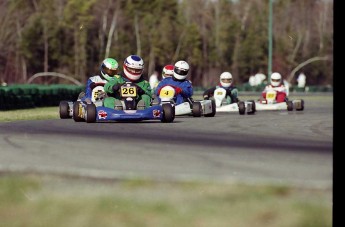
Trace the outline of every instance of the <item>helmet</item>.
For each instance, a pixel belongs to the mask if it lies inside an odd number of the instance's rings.
[[[174,72],[174,66],[172,65],[168,65],[164,66],[164,67],[162,71],[162,77],[164,80],[164,78],[173,76]]]
[[[183,80],[187,77],[189,70],[189,64],[185,61],[179,61],[175,63],[174,68],[174,72],[173,77],[178,80]]]
[[[152,90],[156,88],[159,82],[158,79],[157,72],[155,71],[149,78],[149,83]]]
[[[223,72],[220,76],[220,83],[223,87],[227,87],[226,88],[231,86],[233,78],[231,73],[229,72]]]
[[[104,79],[108,80],[112,78],[112,77],[118,73],[118,63],[115,59],[111,58],[106,58],[102,63],[100,68],[101,74],[102,75]]]
[[[280,73],[275,72],[273,73],[272,74],[270,80],[272,86],[279,86],[281,83],[282,77]]]
[[[136,55],[129,55],[125,60],[123,66],[123,70],[125,75],[129,80],[133,81],[137,81],[141,76],[144,70],[144,62],[142,58]]]

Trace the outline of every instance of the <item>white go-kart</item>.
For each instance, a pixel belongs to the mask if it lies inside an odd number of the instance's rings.
[[[254,114],[256,110],[255,100],[245,101],[241,101],[229,104],[226,101],[226,90],[223,88],[218,88],[216,89],[215,89],[213,97],[215,101],[216,108],[216,112],[236,112],[240,114],[240,115],[244,115],[245,113],[250,114]]]
[[[283,110],[292,111],[294,110],[299,111],[303,111],[304,109],[304,101],[303,99],[289,100],[288,98],[283,102],[279,102],[279,104],[276,100],[277,96],[277,92],[274,90],[268,90],[266,94],[266,98],[267,99],[256,102],[256,110],[260,111],[267,110]]]
[[[103,100],[105,96],[104,87],[102,86],[95,86],[97,87],[93,88],[92,93],[91,100],[85,100],[84,102],[88,103],[89,104],[93,103],[97,106],[102,106],[103,104]],[[73,116],[73,110],[74,102],[72,101],[60,101],[59,106],[59,111],[60,117],[61,119],[65,119],[72,118]],[[76,102],[81,102],[82,99],[85,94],[83,91],[82,93],[80,93],[78,98]]]
[[[214,100],[209,100],[195,101],[189,98],[187,101],[177,105],[174,101],[175,93],[176,95],[175,89],[171,86],[168,85],[161,88],[159,95],[160,101],[161,99],[160,104],[167,103],[171,103],[175,108],[175,114],[176,116],[187,115],[191,115],[194,117],[202,117],[200,116],[209,117],[214,117],[216,113],[215,103]]]

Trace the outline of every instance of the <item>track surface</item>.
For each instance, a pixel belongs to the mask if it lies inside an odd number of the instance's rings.
[[[0,171],[28,171],[94,177],[108,179],[141,177],[159,180],[207,180],[227,182],[231,181],[288,184],[300,186],[328,188],[332,187],[333,127],[333,96],[329,94],[322,98],[311,96],[297,97],[305,99],[305,111],[262,111],[252,115],[240,115],[236,113],[218,113],[212,118],[177,117],[173,123],[162,123],[158,121],[130,123],[95,123],[75,122],[71,119],[8,122],[0,124]]]

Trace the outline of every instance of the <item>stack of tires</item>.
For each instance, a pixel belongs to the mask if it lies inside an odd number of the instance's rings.
[[[80,92],[86,88],[84,86],[68,85],[59,84],[51,85],[25,84],[13,84],[15,85],[4,86],[0,86],[0,110],[4,110],[23,109],[39,107],[58,106],[61,100],[76,100]]]

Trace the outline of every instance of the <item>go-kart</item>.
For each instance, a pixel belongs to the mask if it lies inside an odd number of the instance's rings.
[[[157,105],[145,108],[145,104],[137,103],[136,98],[138,94],[137,86],[129,82],[124,83],[120,88],[121,103],[115,104],[114,108],[111,108],[103,106],[103,100],[98,100],[93,103],[89,103],[81,101],[76,101],[73,105],[73,118],[76,122],[85,121],[88,123],[100,122],[115,121],[131,121],[154,120],[160,120],[161,122],[168,123],[173,122],[175,115],[175,111],[174,107],[169,104]]]
[[[253,100],[244,101],[240,101],[229,104],[226,103],[226,91],[224,88],[218,87],[220,88],[215,89],[213,96],[213,97],[215,101],[216,108],[216,112],[237,112],[241,115],[243,115],[246,113],[250,115],[255,113],[256,109],[255,101]]]
[[[78,97],[77,101],[81,102],[82,100],[89,104],[94,103],[97,105],[102,105],[102,102],[98,102],[98,101],[103,99],[104,97],[104,89],[103,85],[97,85],[99,86],[95,86],[92,90],[91,100],[84,99],[85,93],[86,92],[81,92]],[[73,116],[73,108],[74,102],[72,101],[60,101],[59,106],[59,114],[61,119],[65,119],[72,118]]]
[[[186,115],[190,115],[194,117],[202,117],[200,116],[209,117],[214,117],[216,113],[215,102],[214,100],[206,100],[196,101],[191,98],[187,98],[185,99],[186,101],[180,104],[176,105],[174,98],[176,94],[176,93],[175,89],[171,86],[167,85],[163,87],[162,87],[159,94],[160,101],[160,105],[167,104],[174,106],[175,110],[175,115],[177,116]]]
[[[290,100],[286,97],[284,102],[277,102],[276,99],[277,95],[277,91],[273,90],[269,90],[266,94],[266,99],[263,99],[256,102],[256,109],[257,111],[270,110],[283,110],[292,111],[294,110],[299,111],[303,111],[304,109],[304,100],[302,99]]]

